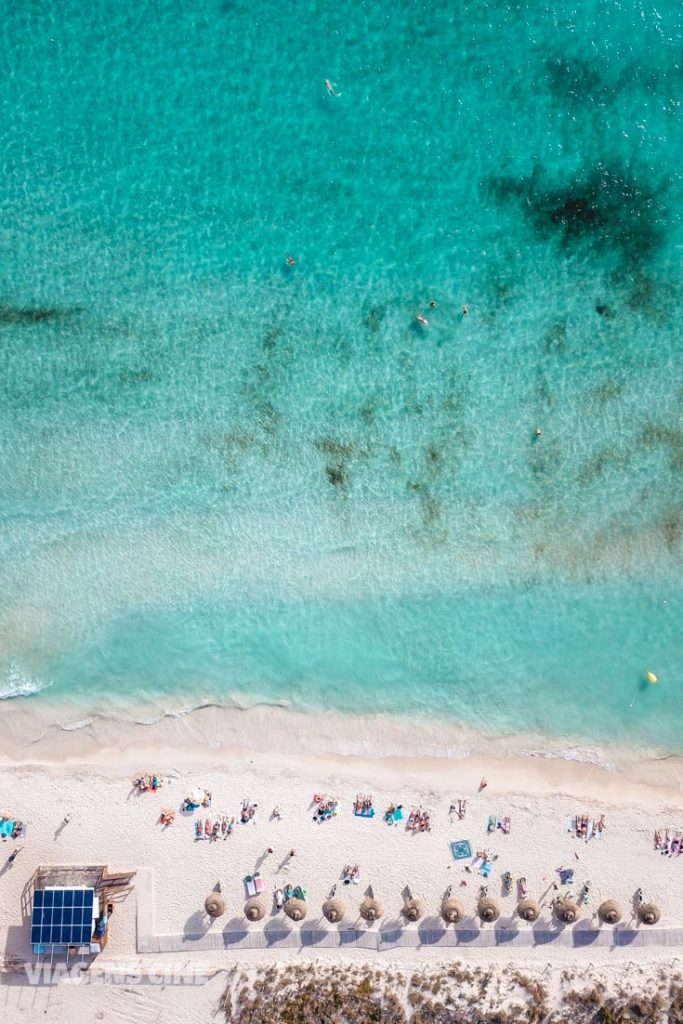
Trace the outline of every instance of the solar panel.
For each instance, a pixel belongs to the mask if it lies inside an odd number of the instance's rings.
[[[81,945],[88,944],[92,938],[93,924],[94,891],[85,889],[66,889],[62,890],[38,890],[34,892],[31,928],[31,943],[35,945]]]

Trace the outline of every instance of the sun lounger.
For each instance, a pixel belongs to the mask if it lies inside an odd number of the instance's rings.
[[[263,881],[258,874],[253,876],[249,875],[244,878],[244,882],[248,896],[254,896],[263,891],[264,882]]]
[[[503,834],[509,834],[511,827],[511,821],[510,817],[504,817],[499,825]]]
[[[490,815],[488,819],[487,830],[488,833],[491,833],[495,831],[497,824],[497,820],[495,815]]]

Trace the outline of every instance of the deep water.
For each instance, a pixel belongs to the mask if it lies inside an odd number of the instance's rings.
[[[0,693],[39,691],[85,704],[106,701],[287,700],[298,706],[412,712],[454,719],[495,732],[525,731],[683,748],[683,338],[681,334],[683,15],[680,5],[603,2],[294,3],[211,0],[195,3],[11,4],[0,22],[0,544]],[[658,673],[658,686],[642,685],[645,669]]]

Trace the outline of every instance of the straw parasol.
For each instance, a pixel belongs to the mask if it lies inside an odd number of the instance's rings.
[[[422,900],[411,897],[405,900],[402,912],[405,917],[408,921],[415,922],[419,920],[424,915],[424,905]]]
[[[212,892],[206,899],[204,904],[206,912],[210,917],[215,918],[222,916],[225,912],[225,903],[220,893],[218,892]]]
[[[381,904],[373,897],[368,896],[363,899],[360,908],[360,914],[363,919],[369,922],[374,922],[383,916],[383,909]]]
[[[441,914],[444,920],[448,923],[457,924],[464,918],[465,914],[463,905],[459,900],[453,897],[447,897],[442,901]]]
[[[529,898],[520,901],[517,906],[517,912],[520,918],[528,922],[533,922],[537,920],[540,914],[540,908],[537,902]]]
[[[565,924],[572,924],[580,917],[580,909],[578,905],[569,899],[565,899],[557,902],[555,908],[558,919]]]
[[[496,921],[500,915],[500,908],[496,901],[489,897],[485,897],[479,900],[478,907],[478,914],[483,922],[492,923]]]
[[[289,918],[295,922],[298,922],[302,920],[306,917],[307,910],[307,906],[304,900],[299,899],[295,897],[291,897],[284,903],[284,912]]]
[[[602,922],[612,925],[617,924],[623,915],[622,907],[615,901],[610,899],[603,902],[598,909],[598,916]]]
[[[652,903],[642,903],[638,908],[638,917],[641,923],[648,925],[654,925],[660,920],[661,914],[660,910],[656,904]]]
[[[266,906],[264,900],[260,897],[256,896],[250,898],[245,902],[244,911],[246,918],[250,921],[259,921],[265,916],[266,910]]]
[[[328,921],[332,923],[338,923],[344,918],[346,911],[346,904],[339,898],[334,897],[325,901],[322,908],[323,914]]]

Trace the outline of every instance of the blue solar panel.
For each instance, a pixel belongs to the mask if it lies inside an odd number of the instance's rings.
[[[34,892],[31,928],[31,942],[35,945],[81,945],[90,943],[92,935],[92,923],[94,900],[94,892],[90,890],[38,890]]]

